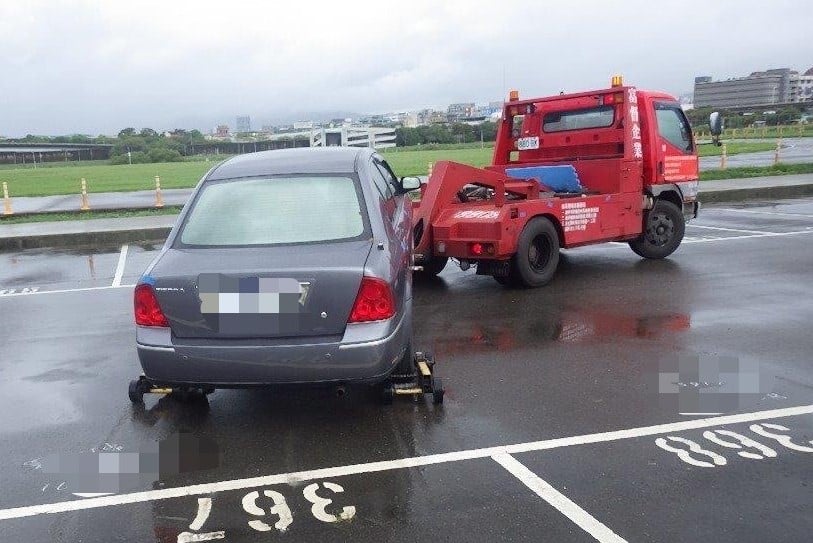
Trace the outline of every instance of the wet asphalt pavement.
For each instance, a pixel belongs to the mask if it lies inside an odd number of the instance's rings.
[[[490,278],[462,272],[450,264],[437,280],[415,284],[416,348],[433,350],[448,392],[443,407],[405,398],[383,408],[367,390],[353,388],[341,399],[331,390],[218,391],[204,400],[148,397],[145,408],[132,407],[125,386],[140,371],[133,343],[131,287],[158,247],[129,247],[122,267],[120,249],[0,252],[0,541],[389,541],[810,541],[813,515],[813,199],[708,207],[687,229],[687,240],[669,260],[641,261],[624,245],[616,244],[566,251],[553,284],[534,291],[504,289]],[[200,449],[216,443],[216,467],[171,473],[124,482],[117,495],[82,499],[99,478],[49,468],[51,455],[144,452],[181,434]],[[62,512],[23,507],[66,502]],[[741,419],[708,419],[693,426],[674,424],[741,413]],[[317,473],[285,474],[334,467]]]

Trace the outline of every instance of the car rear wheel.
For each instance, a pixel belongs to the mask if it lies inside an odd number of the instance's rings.
[[[551,221],[544,217],[536,217],[528,222],[520,235],[517,246],[517,251],[512,260],[510,278],[512,284],[528,287],[539,287],[545,285],[552,279],[558,265],[559,257],[559,238],[556,229]]]
[[[685,230],[685,220],[681,211],[674,203],[664,200],[658,200],[650,211],[646,212],[644,231],[639,238],[629,242],[631,249],[641,257],[649,259],[663,259],[675,251],[682,241]]]
[[[412,340],[410,340],[402,357],[396,367],[393,373],[399,375],[411,375],[415,370],[414,355],[415,357]]]

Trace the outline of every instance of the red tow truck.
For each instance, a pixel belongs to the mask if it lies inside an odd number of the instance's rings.
[[[670,95],[625,86],[617,75],[608,89],[522,100],[513,90],[504,106],[491,165],[481,169],[449,161],[437,162],[422,189],[420,202],[414,202],[413,219],[416,264],[428,275],[437,275],[452,257],[465,270],[475,266],[477,274],[492,275],[499,283],[531,287],[543,286],[552,279],[559,261],[559,249],[613,241],[626,241],[641,258],[660,259],[672,254],[683,240],[685,221],[698,216],[698,159],[690,125],[677,100]]]

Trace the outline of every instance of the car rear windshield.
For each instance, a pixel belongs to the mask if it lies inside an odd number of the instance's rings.
[[[348,176],[291,176],[260,179],[235,180],[204,184],[184,222],[179,238],[182,245],[208,247],[313,243],[357,239],[365,233],[365,222],[356,181]]]

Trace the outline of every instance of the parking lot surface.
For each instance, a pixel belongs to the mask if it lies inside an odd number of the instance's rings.
[[[417,541],[809,541],[813,525],[813,335],[813,199],[708,207],[687,228],[685,243],[666,261],[642,261],[624,244],[609,244],[564,252],[555,280],[537,291],[509,289],[450,264],[437,280],[415,283],[415,348],[433,351],[447,390],[444,406],[403,398],[385,407],[366,389],[351,389],[340,399],[331,389],[219,390],[205,400],[148,397],[144,408],[130,405],[126,383],[140,373],[134,346],[131,287],[160,247],[147,245],[63,251],[0,252],[0,541]],[[120,468],[126,453],[143,453],[179,439],[189,461],[173,468],[161,465],[161,476],[124,479],[116,491],[99,492],[99,474],[77,477],[68,464],[54,464],[54,457],[112,458]],[[214,463],[203,452],[215,447]]]

